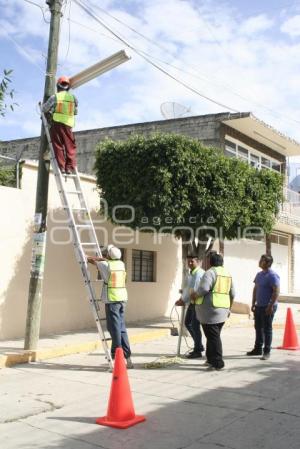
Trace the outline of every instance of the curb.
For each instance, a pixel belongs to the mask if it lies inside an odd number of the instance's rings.
[[[15,352],[6,352],[2,355],[0,355],[0,368],[11,367],[15,365],[40,361],[72,354],[90,352],[98,349],[102,349],[102,342],[97,340],[98,341],[93,341],[84,343],[80,343],[69,345],[65,345],[61,347],[43,348],[34,351],[22,350]],[[129,335],[131,344],[141,343],[170,335],[170,328],[165,328],[165,329],[143,332],[133,335]]]

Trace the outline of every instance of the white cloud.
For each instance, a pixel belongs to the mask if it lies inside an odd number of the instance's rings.
[[[268,30],[273,26],[274,22],[274,21],[269,18],[266,15],[262,14],[257,16],[251,17],[248,19],[242,22],[240,27],[238,28],[238,32],[243,35],[251,36],[255,33],[259,34],[261,32]]]
[[[275,32],[274,20],[263,14],[243,19],[240,12],[216,0],[201,2],[189,0],[139,0],[135,13],[131,14],[128,5],[111,1],[101,2],[101,7],[158,43],[156,46],[104,15],[97,9],[97,14],[131,43],[153,56],[164,60],[196,75],[192,76],[163,65],[166,70],[204,94],[238,110],[251,110],[259,117],[294,137],[300,138],[299,125],[284,116],[297,117],[299,110],[299,83],[297,75],[300,69],[299,46],[297,42],[285,41],[282,34]],[[79,99],[79,114],[76,129],[85,129],[129,123],[162,119],[160,112],[160,104],[166,101],[175,101],[191,107],[194,114],[219,112],[224,109],[197,96],[163,74],[132,52],[132,60],[75,92]],[[70,29],[68,7],[62,22],[58,73],[73,74],[123,48],[123,44],[111,37],[97,22],[87,15],[73,1],[70,16]],[[10,33],[33,56],[36,63],[43,64],[42,56],[48,36],[48,29],[38,8],[17,0],[12,0],[7,10],[11,13],[3,16]],[[26,100],[26,109],[10,116],[15,125],[10,124],[13,133],[18,128],[21,137],[27,136],[39,126],[29,124],[36,122],[34,109],[36,101],[34,92],[24,92],[21,85],[16,86],[21,93],[18,103]],[[296,33],[296,25],[299,15],[283,22],[280,30],[285,33]],[[29,12],[34,14],[35,23],[32,28],[24,24],[24,17],[28,17]],[[276,26],[285,19],[278,16]],[[0,43],[5,42],[0,32]],[[94,0],[95,8],[100,3]],[[129,2],[132,8],[136,3]],[[278,110],[282,116],[278,118]]]
[[[297,16],[292,17],[287,20],[281,25],[280,30],[284,33],[288,34],[291,37],[296,37],[300,36],[300,15],[295,15]]]

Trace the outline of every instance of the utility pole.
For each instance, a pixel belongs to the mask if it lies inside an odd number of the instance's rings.
[[[36,349],[39,337],[41,315],[42,295],[46,244],[47,224],[48,191],[49,179],[49,171],[48,144],[44,130],[42,125],[41,132],[36,199],[32,253],[31,270],[28,298],[28,303],[26,325],[24,349],[28,350],[32,350]],[[55,93],[55,81],[57,66],[61,12],[62,4],[63,0],[46,0],[46,3],[49,7],[51,14],[48,49],[47,68],[45,79],[44,94],[43,102],[45,102],[51,95]]]

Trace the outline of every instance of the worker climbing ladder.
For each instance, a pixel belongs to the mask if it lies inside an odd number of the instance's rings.
[[[42,121],[50,150],[50,160],[60,197],[63,209],[67,212],[68,222],[72,237],[76,258],[80,266],[84,281],[88,294],[90,304],[100,338],[110,370],[113,368],[113,364],[108,343],[111,339],[106,337],[103,330],[101,322],[106,318],[101,318],[100,299],[100,293],[97,297],[87,262],[87,255],[84,250],[95,253],[94,255],[101,257],[101,251],[95,230],[84,194],[81,185],[79,174],[76,167],[73,174],[69,175],[62,175],[57,163],[49,131],[47,120],[41,108],[41,104],[39,104],[40,108]],[[64,186],[64,176],[74,181],[74,190],[66,190]],[[81,241],[81,231],[88,230],[89,241]],[[78,207],[73,207],[70,198],[75,196],[78,200]],[[84,219],[80,223],[76,222],[76,213],[78,219],[78,215],[83,214],[79,219]]]

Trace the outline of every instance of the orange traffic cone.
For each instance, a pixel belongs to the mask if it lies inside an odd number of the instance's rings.
[[[107,416],[101,417],[96,420],[97,424],[124,429],[146,420],[145,416],[139,416],[135,415],[134,407],[132,399],[124,356],[122,348],[117,348],[116,350],[114,367],[107,414]]]
[[[277,348],[279,349],[292,350],[299,350],[300,348],[300,347],[297,335],[292,313],[291,308],[288,308],[287,311],[285,329],[283,341],[283,345],[279,347]]]

